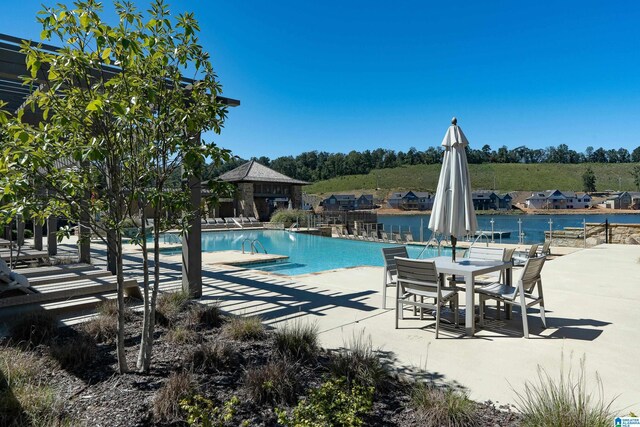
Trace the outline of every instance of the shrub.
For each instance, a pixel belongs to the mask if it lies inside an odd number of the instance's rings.
[[[46,384],[39,374],[43,371],[43,361],[37,355],[9,347],[0,349],[0,425],[25,425],[37,427],[55,425],[63,425],[70,424],[72,420],[65,415],[64,402],[54,388]]]
[[[431,386],[421,382],[415,384],[411,393],[411,400],[412,406],[416,409],[422,425],[426,427],[449,426],[453,427],[462,426],[473,426],[478,425],[478,420],[476,404],[468,398],[466,394],[447,388],[443,389]]]
[[[206,343],[202,344],[193,350],[187,357],[187,364],[195,371],[219,370],[227,368],[233,367],[240,357],[230,342],[219,341],[214,343]]]
[[[236,412],[236,407],[240,401],[238,397],[234,396],[224,403],[222,408],[215,406],[212,401],[200,395],[197,395],[189,399],[183,399],[180,403],[181,408],[187,413],[187,423],[191,426],[214,427],[222,427],[229,424],[232,420]]]
[[[317,324],[307,323],[302,323],[300,320],[295,322],[286,324],[275,332],[275,343],[277,351],[281,353],[284,357],[289,357],[295,360],[312,360],[316,358],[318,350],[318,329]]]
[[[283,360],[273,360],[262,366],[252,367],[245,372],[244,385],[250,397],[255,401],[261,403],[269,402],[290,404],[295,402],[301,387],[300,380],[298,376],[299,368],[298,364]]]
[[[85,367],[95,359],[97,352],[96,342],[92,337],[85,334],[79,334],[67,339],[61,343],[57,343],[51,346],[50,351],[52,356],[60,365],[64,369],[72,371],[76,371]]]
[[[580,366],[577,374],[572,373],[571,366],[566,374],[564,370],[564,357],[561,363],[560,375],[558,379],[554,379],[539,365],[537,382],[526,382],[523,392],[516,392],[518,408],[523,415],[522,426],[553,426],[560,425],[569,427],[588,426],[593,427],[608,426],[612,425],[613,417],[611,407],[615,399],[607,401],[604,397],[602,382],[597,372],[595,378],[598,392],[597,396],[588,391],[585,370],[585,359],[583,356],[580,360]]]
[[[336,426],[353,427],[362,426],[364,422],[362,416],[372,410],[374,387],[365,387],[354,385],[350,390],[345,379],[333,379],[326,382],[316,389],[312,390],[307,399],[303,400],[295,407],[290,416],[283,410],[277,409],[278,421],[282,425],[291,427],[304,426]]]
[[[284,223],[285,227],[289,227],[298,221],[300,227],[307,227],[307,220],[309,213],[305,211],[292,209],[293,210],[283,209],[278,209],[273,213],[271,217],[270,222],[275,223]]]
[[[181,420],[182,416],[180,405],[181,400],[185,399],[192,395],[194,390],[194,382],[191,374],[183,371],[181,372],[175,372],[171,374],[163,386],[159,389],[154,398],[153,407],[153,414],[156,421],[161,422],[175,422]]]
[[[236,316],[229,319],[224,326],[224,335],[236,340],[245,341],[253,340],[263,338],[265,335],[265,329],[261,318],[257,316],[250,316],[246,317]]]
[[[96,341],[102,343],[112,343],[116,341],[118,331],[117,324],[117,316],[112,316],[103,314],[99,314],[83,324],[82,328],[85,333]]]
[[[176,327],[171,329],[167,332],[167,341],[176,344],[183,344],[196,342],[199,339],[198,334],[195,330],[191,329],[181,326]]]
[[[178,292],[164,293],[158,297],[156,308],[156,321],[160,324],[167,326],[173,324],[177,319],[179,314],[182,312],[189,302],[189,293],[182,291],[176,291]]]
[[[222,312],[217,304],[205,305],[199,303],[195,303],[188,312],[187,317],[187,324],[190,326],[195,327],[203,325],[209,328],[219,327],[223,322]]]
[[[389,374],[381,362],[377,353],[373,350],[370,336],[366,340],[363,333],[352,337],[351,341],[346,347],[333,353],[329,365],[329,369],[332,375],[336,378],[345,378],[349,385],[356,384],[364,386],[371,386],[378,390],[384,390],[387,386]]]
[[[103,302],[97,305],[96,310],[98,314],[100,314],[117,318],[118,313],[117,310],[117,299],[111,299]],[[133,312],[129,306],[125,305],[124,312],[124,316],[125,320],[131,320],[133,317]]]
[[[11,327],[9,333],[12,339],[29,347],[47,343],[53,338],[57,331],[57,321],[55,317],[49,313],[44,311],[29,313]]]

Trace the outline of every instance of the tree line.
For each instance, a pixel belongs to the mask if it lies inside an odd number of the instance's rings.
[[[430,164],[440,163],[442,158],[442,149],[438,147],[430,147],[422,152],[413,147],[406,152],[380,148],[374,150],[352,151],[346,154],[317,151],[304,152],[296,156],[283,156],[272,159],[265,156],[251,158],[281,173],[294,178],[312,182],[348,175],[366,174],[375,169],[393,168],[407,165]],[[635,148],[631,153],[627,148],[610,149],[587,147],[584,152],[578,152],[569,148],[566,144],[561,144],[556,147],[551,146],[544,149],[531,149],[523,146],[512,149],[503,146],[495,150],[486,144],[480,149],[467,148],[467,159],[470,164],[499,163],[617,163],[640,162],[640,147]],[[248,161],[237,157],[221,165],[209,165],[206,178],[213,178]]]

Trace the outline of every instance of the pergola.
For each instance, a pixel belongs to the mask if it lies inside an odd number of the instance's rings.
[[[0,99],[8,104],[4,107],[12,114],[22,110],[23,114],[22,120],[35,126],[44,119],[41,111],[24,108],[25,102],[32,92],[34,88],[23,84],[20,76],[28,75],[26,63],[26,55],[20,51],[20,45],[25,41],[20,38],[0,33]],[[191,202],[196,212],[191,223],[190,231],[182,236],[183,259],[182,272],[183,289],[198,298],[202,291],[201,266],[201,224],[199,207],[201,203],[201,180],[195,177],[190,177],[188,184],[191,195]],[[56,255],[57,251],[56,233],[57,229],[57,217],[50,217],[47,222],[48,255]],[[80,239],[79,248],[79,262],[90,262],[90,247],[88,239]],[[43,224],[34,224],[34,245],[36,249],[43,249]],[[116,75],[121,71],[118,67],[102,64],[100,72],[107,77]],[[230,107],[235,107],[241,105],[239,100],[223,97],[217,97],[223,104]],[[57,53],[61,48],[46,44],[40,44],[40,49],[49,53]],[[108,254],[108,268],[115,274],[115,264],[113,254]],[[18,239],[23,239],[24,223],[17,222]],[[196,83],[193,79],[183,78],[181,83],[187,89],[189,85]],[[88,231],[88,227],[83,227],[81,222],[79,229]],[[48,70],[42,69],[42,76]]]

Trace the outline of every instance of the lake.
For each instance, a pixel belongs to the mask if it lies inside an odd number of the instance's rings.
[[[494,231],[506,231],[511,232],[510,237],[501,239],[506,243],[518,243],[519,220],[520,220],[525,244],[544,242],[544,232],[550,230],[562,230],[566,227],[582,227],[584,219],[588,223],[603,223],[608,219],[610,223],[640,223],[640,213],[636,214],[598,214],[582,215],[578,214],[546,215],[477,215],[479,229],[490,232],[492,228],[491,221],[494,220],[493,227]],[[415,240],[420,240],[420,233],[421,219],[423,224],[423,240],[428,240],[432,232],[428,229],[429,215],[378,215],[378,222],[382,223],[385,231],[398,232],[399,228],[403,232],[411,231]],[[498,236],[494,239],[498,242]]]

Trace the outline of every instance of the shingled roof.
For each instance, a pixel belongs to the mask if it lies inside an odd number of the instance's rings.
[[[291,178],[283,174],[277,172],[253,160],[252,160],[238,167],[219,176],[219,179],[228,182],[272,182],[290,184],[306,185],[308,182],[303,181]]]

